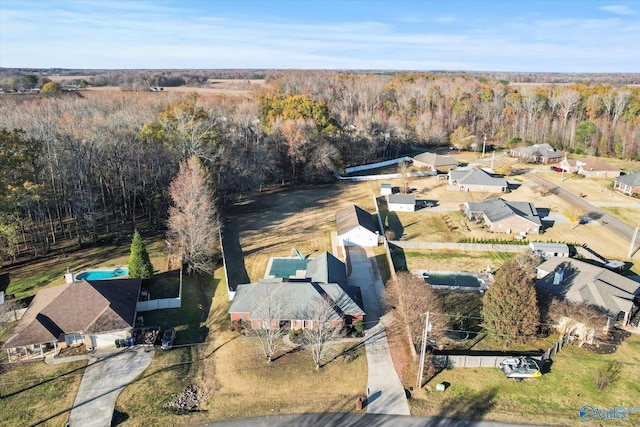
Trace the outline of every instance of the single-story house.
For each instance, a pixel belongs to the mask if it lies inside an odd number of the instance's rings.
[[[250,322],[252,328],[257,329],[269,326],[273,328],[302,329],[314,327],[312,307],[323,300],[328,303],[327,307],[330,311],[327,318],[331,325],[338,328],[363,320],[365,315],[360,288],[348,285],[345,264],[327,251],[319,256],[309,261],[304,277],[292,278],[261,279],[258,283],[239,285],[228,312],[232,321],[243,321]]]
[[[115,346],[116,339],[124,339],[131,335],[134,327],[137,313],[136,307],[141,287],[141,279],[116,279],[91,281],[80,280],[44,289],[38,292],[15,328],[10,338],[4,343],[3,348],[7,350],[10,359],[18,357],[43,357],[46,353],[64,348],[84,344],[87,348],[108,347]]]
[[[535,207],[532,203],[526,202],[518,202],[506,201],[498,197],[482,202],[466,202],[464,205],[464,214],[471,220],[483,219],[488,228],[493,232],[512,233],[529,233],[538,234],[542,224]]]
[[[392,185],[388,183],[383,183],[381,184],[380,185],[380,195],[385,196],[383,195],[388,195],[392,194]]]
[[[532,251],[540,256],[545,259],[548,259],[552,257],[559,257],[566,258],[570,256],[570,249],[567,244],[559,243],[537,242],[530,242],[529,246]]]
[[[450,170],[448,176],[449,186],[447,189],[463,191],[482,192],[491,192],[493,193],[506,192],[508,188],[508,182],[502,177],[495,177],[480,168],[472,168],[468,169],[462,169]]]
[[[415,211],[415,194],[392,194],[388,196],[388,211],[393,212],[411,212]]]
[[[614,178],[620,176],[621,171],[620,168],[613,166],[599,158],[594,156],[589,156],[580,160],[576,160],[577,169],[577,173],[587,178]]]
[[[564,155],[562,152],[558,151],[548,144],[544,143],[542,144],[535,144],[531,146],[523,146],[514,148],[509,151],[509,155],[512,157],[522,159],[527,162],[546,164],[558,163],[562,160]]]
[[[631,316],[638,308],[640,293],[640,284],[626,277],[604,268],[571,258],[553,257],[538,266],[536,286],[538,290],[563,299],[573,302],[597,306],[605,310],[610,314],[608,327],[612,327],[616,320],[621,320],[624,327],[628,324]]]
[[[379,233],[376,223],[372,215],[355,205],[341,210],[336,213],[336,221],[338,242],[342,246],[353,246],[374,247],[378,245]]]
[[[418,167],[425,168],[439,172],[446,173],[450,170],[458,166],[458,162],[455,158],[451,156],[441,155],[434,153],[429,152],[425,152],[417,155],[413,159],[413,164]]]
[[[618,190],[625,194],[631,195],[636,194],[640,195],[640,173],[633,173],[631,174],[623,175],[615,178],[614,183],[614,189]]]

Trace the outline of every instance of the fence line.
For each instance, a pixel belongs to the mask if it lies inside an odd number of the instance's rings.
[[[395,164],[402,162],[413,162],[412,158],[407,156],[403,156],[405,157],[369,164],[363,165],[345,168],[345,173],[349,174],[350,173],[366,170],[378,168]]]
[[[416,177],[435,176],[438,172],[429,171],[425,172],[412,172],[404,174],[398,173],[392,174],[388,174],[368,175],[362,176],[344,177],[336,174],[336,176],[339,180],[346,181],[352,181],[359,182],[379,180],[386,180],[398,178],[409,177]]]
[[[520,252],[529,248],[528,245],[514,244],[494,244],[472,243],[431,242],[426,242],[404,241],[393,240],[388,243],[404,249],[446,249],[468,251],[481,251],[490,252],[494,251],[499,252]]]
[[[164,309],[177,308],[181,308],[181,300],[178,296],[177,298],[172,298],[156,299],[145,301],[137,301],[137,311],[140,312],[150,311]]]

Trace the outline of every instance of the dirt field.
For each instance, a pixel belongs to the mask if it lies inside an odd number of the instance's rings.
[[[249,96],[256,88],[261,88],[265,86],[265,80],[246,80],[224,79],[217,79],[209,81],[209,87],[180,86],[176,87],[164,87],[162,91],[153,93],[159,95],[163,93],[185,93],[196,92],[205,95],[236,95]],[[122,92],[121,88],[114,86],[104,86],[102,87],[91,87],[86,89],[86,92]]]

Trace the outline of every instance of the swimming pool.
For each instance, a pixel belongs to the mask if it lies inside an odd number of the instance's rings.
[[[476,275],[468,273],[448,272],[426,272],[422,274],[425,282],[433,286],[441,286],[465,288],[481,288],[483,283]]]
[[[112,279],[128,275],[128,268],[124,267],[121,267],[110,270],[89,270],[84,272],[77,275],[76,280],[103,280]]]

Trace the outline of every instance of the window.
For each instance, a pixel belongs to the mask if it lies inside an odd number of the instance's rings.
[[[83,335],[80,333],[77,332],[73,333],[69,333],[65,334],[65,340],[66,344],[70,346],[70,345],[79,344],[83,343],[84,341]]]

